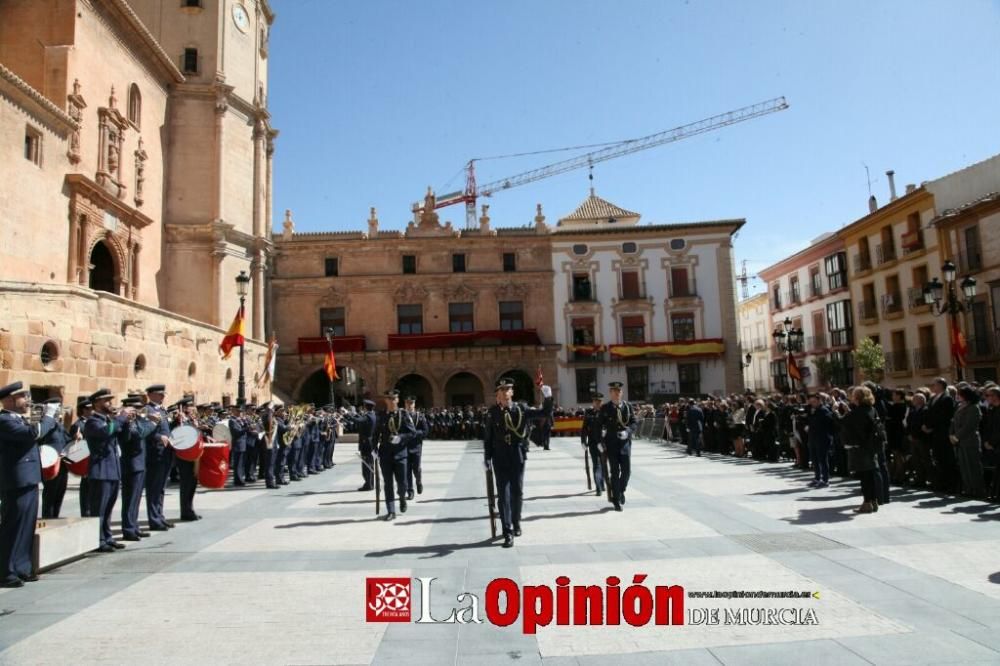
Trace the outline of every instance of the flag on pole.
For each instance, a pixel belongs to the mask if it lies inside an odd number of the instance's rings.
[[[535,380],[535,384],[540,387],[544,384],[544,380],[542,370],[540,365],[538,365],[537,368]]]
[[[257,383],[258,387],[263,386],[265,382],[269,383],[273,383],[275,374],[276,362],[276,357],[278,346],[276,338],[272,335],[268,348],[264,363],[265,370],[261,375]]]
[[[789,354],[788,365],[788,373],[790,377],[801,382],[802,380],[802,375],[800,370],[795,359],[794,355]]]
[[[228,359],[233,348],[244,345],[245,341],[244,309],[241,305],[225,336],[220,344],[219,349],[223,359]]]
[[[339,375],[337,374],[334,353],[332,345],[330,343],[324,364],[324,369],[329,380],[332,382],[339,379]]]
[[[966,368],[967,343],[959,325],[959,321],[957,316],[951,316],[951,323],[950,337],[951,347],[951,353],[957,367]]]

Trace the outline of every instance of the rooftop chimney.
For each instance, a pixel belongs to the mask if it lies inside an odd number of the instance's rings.
[[[906,185],[905,190],[906,194],[912,193],[916,189],[916,185],[912,183]]]
[[[873,213],[877,211],[878,207],[875,195],[871,195],[868,202],[869,208],[870,213]]]
[[[890,190],[890,202],[894,201],[898,198],[897,196],[894,179],[894,170],[889,170],[885,173],[888,179]]]

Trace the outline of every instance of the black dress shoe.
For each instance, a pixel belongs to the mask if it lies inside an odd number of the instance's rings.
[[[356,490],[361,491],[370,491],[373,489],[372,486],[367,485],[363,485]]]
[[[400,498],[400,512],[405,513],[407,509],[407,503],[406,499],[405,499]]]
[[[302,479],[303,478],[297,475],[296,475],[291,477],[290,476],[290,480],[294,482],[301,481]]]
[[[165,525],[151,525],[149,528],[150,531],[167,531],[169,528]]]
[[[422,494],[423,488],[422,482],[417,482],[417,494]]]
[[[288,485],[289,481],[284,478],[282,478],[276,481],[280,485]]]
[[[623,511],[622,507],[619,503],[615,503],[614,506],[614,510],[618,512],[619,512]]]
[[[175,527],[174,523],[168,521],[164,521],[163,524],[166,528],[171,529]]]
[[[137,533],[139,537],[143,538],[151,536],[149,532],[141,530]]]
[[[104,544],[99,547],[96,551],[103,553],[109,553],[116,552],[116,549],[110,545]]]
[[[236,487],[241,487],[246,486],[245,482],[241,480],[237,481],[234,481],[233,485]]]
[[[620,500],[621,505],[626,503],[626,499],[623,493]]]
[[[19,578],[17,578],[10,580],[5,580],[2,582],[0,582],[0,587],[5,588],[19,588],[24,586],[24,582]]]
[[[595,492],[595,496],[599,496],[598,497],[602,495],[604,491],[601,489],[596,489]]]
[[[504,541],[502,545],[503,548],[511,548],[513,545],[513,536],[509,534],[504,536]]]
[[[109,545],[115,549],[119,550],[124,549],[127,547],[123,544],[119,543],[115,541],[111,541]]]
[[[266,488],[271,489],[277,489],[278,487],[277,483],[272,482],[268,482],[267,484],[266,482]]]
[[[35,582],[39,580],[39,576],[33,573],[26,576],[17,575],[21,581],[25,583],[30,582]]]
[[[407,493],[406,499],[409,500],[413,500],[415,496],[413,490],[408,490]]]
[[[393,512],[389,512],[386,516],[384,520],[387,521],[392,521],[396,519],[396,514]]]
[[[191,521],[196,521],[202,519],[201,515],[195,513],[193,514],[182,515],[180,520],[188,522]]]
[[[130,534],[128,535],[124,535],[123,538],[124,541],[132,541],[136,542],[140,541],[140,537],[138,535]]]
[[[514,526],[513,530],[513,534],[515,537],[519,537],[522,535],[522,531],[519,525],[518,526]]]

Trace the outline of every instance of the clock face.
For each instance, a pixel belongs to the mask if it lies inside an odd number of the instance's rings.
[[[248,32],[250,23],[248,15],[245,8],[239,4],[233,5],[232,16],[234,23],[239,30],[244,33]]]

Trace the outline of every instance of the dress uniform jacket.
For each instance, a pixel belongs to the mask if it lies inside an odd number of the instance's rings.
[[[37,430],[26,422],[20,415],[7,411],[0,411],[0,491],[4,491],[31,486],[37,486],[41,481],[41,466],[37,440]]]
[[[634,410],[628,402],[622,400],[617,407],[611,400],[601,406],[600,415],[600,422],[605,430],[604,439],[606,450],[610,453],[614,452],[620,455],[630,455],[631,439],[638,426],[638,422]],[[623,431],[629,433],[625,440],[620,438],[619,433]]]
[[[87,441],[90,451],[90,461],[88,477],[94,480],[121,481],[121,467],[118,449],[119,434],[126,425],[124,417],[109,417],[96,412],[88,418],[84,430],[84,436]]]
[[[39,444],[43,444],[51,446],[61,455],[66,445],[68,435],[62,425],[57,420],[50,416],[44,415],[40,422],[40,428],[38,440]]]
[[[412,440],[417,437],[417,430],[413,420],[408,412],[403,409],[398,409],[391,412],[386,412],[378,415],[374,444],[378,450],[380,458],[391,458],[397,460],[406,460],[409,446]],[[401,440],[393,445],[392,440],[397,434]]]

